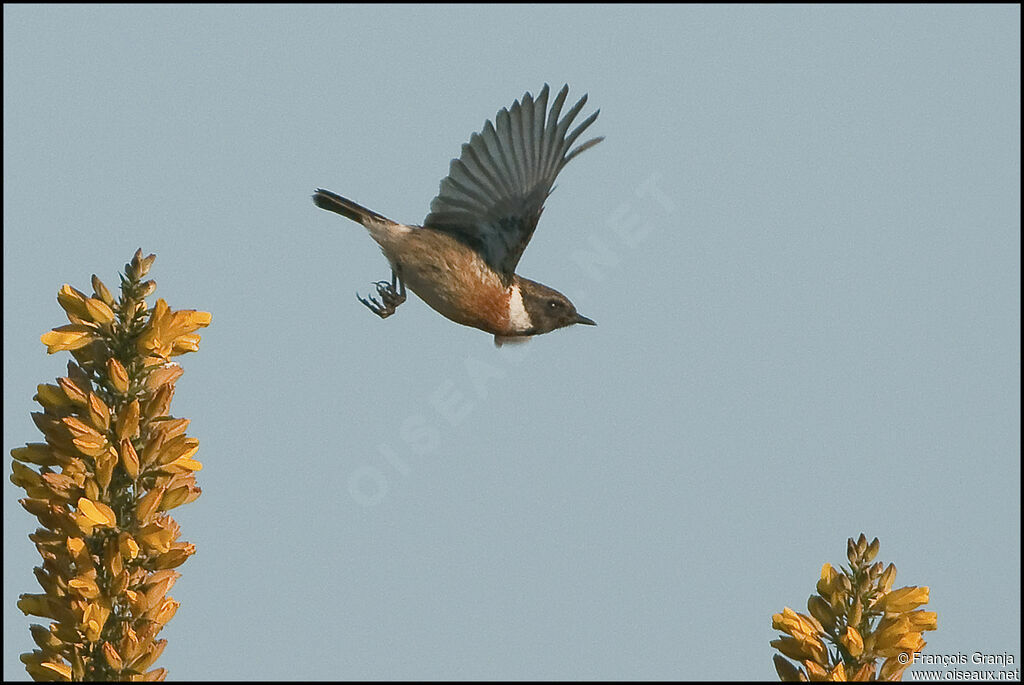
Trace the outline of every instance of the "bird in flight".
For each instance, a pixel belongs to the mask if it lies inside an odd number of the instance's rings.
[[[497,113],[494,124],[489,121],[462,146],[461,157],[452,160],[447,178],[443,179],[422,226],[400,224],[332,192],[318,188],[313,197],[314,204],[364,225],[391,265],[391,279],[375,283],[379,298],[358,299],[381,319],[389,317],[406,298],[406,286],[437,312],[453,321],[494,334],[495,344],[526,341],[531,337],[574,324],[596,325],[592,320],[579,314],[570,300],[557,290],[515,274],[516,267],[535,229],[559,172],[574,157],[603,140],[601,136],[572,147],[581,134],[597,119],[599,109],[569,131],[587,100],[586,94],[560,118],[569,87],[564,85],[548,108],[549,88],[546,83],[536,99],[529,93]]]

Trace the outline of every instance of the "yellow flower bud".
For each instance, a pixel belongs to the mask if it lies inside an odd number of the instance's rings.
[[[125,368],[120,361],[113,357],[107,359],[107,373],[112,386],[120,393],[124,394],[128,391],[129,385],[129,380],[127,372]]]

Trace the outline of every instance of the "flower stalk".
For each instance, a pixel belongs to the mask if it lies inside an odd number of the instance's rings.
[[[896,566],[873,562],[879,550],[879,539],[869,542],[862,533],[857,540],[848,539],[847,552],[849,566],[837,570],[827,563],[823,566],[816,593],[807,602],[808,614],[798,613],[787,607],[779,614],[773,615],[773,628],[785,634],[770,643],[781,653],[772,658],[781,681],[901,680],[905,670],[924,647],[923,632],[937,629],[936,612],[918,610],[929,601],[929,588],[913,586],[892,589],[896,575]]]
[[[197,330],[210,324],[210,313],[189,310],[172,311],[161,298],[151,308],[145,299],[155,292],[156,282],[145,279],[154,260],[138,251],[124,269],[118,300],[94,274],[91,297],[66,284],[56,295],[70,322],[40,336],[49,353],[71,352],[67,375],[50,384],[40,384],[34,398],[43,409],[31,416],[46,440],[13,449],[12,482],[26,491],[21,504],[41,525],[30,537],[43,561],[34,571],[43,592],[21,595],[17,606],[25,613],[51,620],[48,626],[32,625],[30,631],[38,649],[20,656],[33,680],[164,680],[167,670],[153,667],[167,643],[156,636],[176,612],[180,603],[166,595],[180,576],[176,569],[196,551],[193,544],[179,540],[180,528],[167,511],[197,499],[201,491],[196,483],[198,440],[185,435],[189,421],[169,415],[176,381],[184,371],[171,358],[199,349]]]

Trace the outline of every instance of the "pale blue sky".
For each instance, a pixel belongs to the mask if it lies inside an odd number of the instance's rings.
[[[54,295],[63,282],[85,290],[94,271],[109,284],[137,247],[158,255],[152,274],[171,307],[212,311],[199,354],[187,356],[173,409],[201,442],[203,497],[177,512],[184,538],[199,546],[172,593],[181,603],[160,662],[174,679],[489,678],[773,678],[771,614],[788,605],[802,611],[824,561],[844,562],[846,537],[865,531],[899,569],[897,585],[928,584],[940,629],[927,637],[932,653],[1020,653],[1020,9],[1015,6],[514,6],[4,6],[4,450],[40,439],[30,417],[35,386],[62,374],[67,355],[46,356],[38,335],[63,321]],[[488,335],[444,320],[415,298],[381,322],[354,299],[389,269],[361,227],[313,207],[309,193],[323,186],[398,220],[419,223],[460,145],[502,106],[546,83],[588,95],[601,115],[589,132],[607,140],[567,166],[518,270],[567,294],[599,327],[575,327],[497,350]],[[4,678],[25,678],[18,654],[33,647],[16,595],[35,591],[32,520],[4,479]]]

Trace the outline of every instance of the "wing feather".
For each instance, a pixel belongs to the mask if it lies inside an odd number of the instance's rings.
[[[439,193],[432,202],[424,226],[448,232],[477,251],[507,282],[511,282],[517,264],[533,233],[558,174],[571,159],[601,141],[601,137],[591,139],[572,149],[573,144],[596,119],[600,111],[594,112],[570,131],[574,121],[587,102],[586,94],[562,116],[561,112],[568,93],[568,85],[562,87],[548,108],[549,87],[546,83],[536,98],[528,92],[508,108],[504,108],[462,147],[461,156],[451,162],[448,176],[441,181]]]

